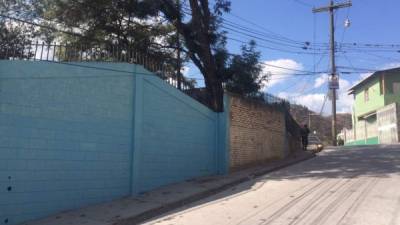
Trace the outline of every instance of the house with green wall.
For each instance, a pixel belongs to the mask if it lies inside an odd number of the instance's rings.
[[[344,137],[346,145],[374,144],[387,143],[394,143],[399,141],[398,117],[398,106],[400,102],[400,68],[394,68],[375,72],[359,82],[349,89],[349,94],[354,96],[354,104],[352,108],[352,119],[353,129],[344,131],[346,132],[340,136]]]

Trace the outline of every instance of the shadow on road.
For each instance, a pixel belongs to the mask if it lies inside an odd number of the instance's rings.
[[[165,221],[173,219],[180,216],[182,210],[186,210],[185,213],[189,211],[201,208],[206,207],[210,204],[224,204],[232,198],[251,192],[256,191],[269,181],[308,179],[314,180],[323,179],[348,178],[354,178],[362,176],[382,178],[389,177],[394,174],[400,174],[400,145],[377,145],[373,146],[361,146],[343,147],[332,149],[327,149],[323,152],[319,153],[317,157],[312,159],[258,178],[252,179],[248,181],[231,188],[230,189],[207,198],[185,206],[185,207],[151,219],[150,224],[161,217]]]
[[[343,147],[334,149],[329,149],[319,154],[317,158],[294,166],[287,170],[278,171],[267,179],[287,179],[310,178],[345,178],[361,176],[378,177],[389,177],[391,174],[400,173],[400,145],[376,145],[374,146],[365,146]]]

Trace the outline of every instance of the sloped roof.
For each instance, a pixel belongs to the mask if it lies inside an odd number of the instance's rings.
[[[388,75],[399,74],[400,76],[400,67],[396,67],[398,68],[394,68],[383,70],[377,71],[361,80],[361,81],[352,86],[348,91],[349,91],[349,94],[353,94],[355,90],[359,88],[369,81],[375,77],[376,77],[383,74]]]

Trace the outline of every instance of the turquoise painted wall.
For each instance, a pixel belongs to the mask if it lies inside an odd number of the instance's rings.
[[[349,146],[362,145],[375,145],[379,144],[379,138],[377,137],[370,137],[372,138],[368,138],[365,140],[359,140],[351,142],[349,142],[345,143],[345,146]]]
[[[218,119],[219,115],[193,99],[177,90],[157,77],[138,74],[136,77],[135,118],[134,138],[133,193],[139,193],[163,185],[180,181],[200,176],[205,176],[215,174],[221,170],[220,166],[217,162],[219,151],[224,149],[218,147],[219,129]]]
[[[39,218],[61,211],[80,207],[150,190],[159,186],[200,176],[227,172],[227,117],[225,113],[217,114],[165,83],[142,67],[129,64],[97,63],[74,63],[66,64],[46,62],[16,61],[0,61],[0,224],[16,224],[23,221]]]

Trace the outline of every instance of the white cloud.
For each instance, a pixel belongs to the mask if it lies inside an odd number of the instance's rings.
[[[325,93],[316,93],[301,95],[300,93],[296,93],[290,92],[292,93],[286,92],[282,92],[278,94],[278,97],[284,98],[289,100],[291,102],[296,104],[303,105],[307,107],[311,110],[319,113],[323,103],[325,97]]]
[[[187,76],[190,70],[190,67],[186,66],[183,66],[181,69],[181,73],[185,76]]]
[[[347,89],[351,87],[351,85],[350,81],[349,81],[345,79],[339,79],[339,84],[340,90],[338,91],[347,92]]]
[[[298,93],[294,92],[282,92],[278,93],[278,97],[287,99],[291,102],[297,104],[303,105],[307,107],[311,110],[319,114],[324,103],[326,93],[324,92],[305,94]],[[337,111],[341,113],[351,113],[351,107],[353,103],[353,97],[347,94],[347,89],[351,87],[351,82],[345,79],[340,79],[339,83],[340,87],[338,91]],[[323,115],[327,115],[331,114],[331,100],[327,99],[324,106],[323,111]],[[314,86],[318,83],[316,79]]]
[[[360,76],[361,79],[364,79],[373,74],[374,73],[361,73]]]
[[[269,65],[264,65],[263,69],[263,73],[267,74],[271,74],[270,79],[266,84],[265,82],[265,87],[271,87],[279,83],[281,83],[285,81],[296,73],[298,72],[294,71],[295,70],[303,70],[304,68],[302,64],[291,59],[279,59],[275,60],[265,61],[264,63]],[[277,68],[279,67],[284,67],[282,68]],[[287,69],[282,69],[284,68],[289,68]]]
[[[307,94],[303,94],[300,92],[279,92],[278,97],[284,98],[289,100],[290,102],[306,106],[311,110],[319,113],[321,109],[324,102],[326,92],[322,92]],[[352,82],[346,79],[341,78],[339,81],[338,97],[337,104],[337,113],[351,113],[351,110],[354,100],[352,95],[348,95],[348,89],[353,85],[357,83],[361,80],[372,74],[373,73],[362,73],[357,80]],[[328,74],[323,74],[314,80],[314,88],[318,88],[325,84],[328,80]],[[324,106],[323,115],[331,115],[331,100],[327,99]],[[390,63],[384,65],[377,70],[387,69],[391,68],[400,67],[400,63]]]
[[[314,86],[314,88],[318,88],[320,87],[328,81],[328,74],[322,74],[322,75],[318,77],[315,81]]]
[[[398,62],[391,62],[393,63],[388,63],[382,66],[381,69],[389,69],[393,68],[400,67],[400,63]]]

